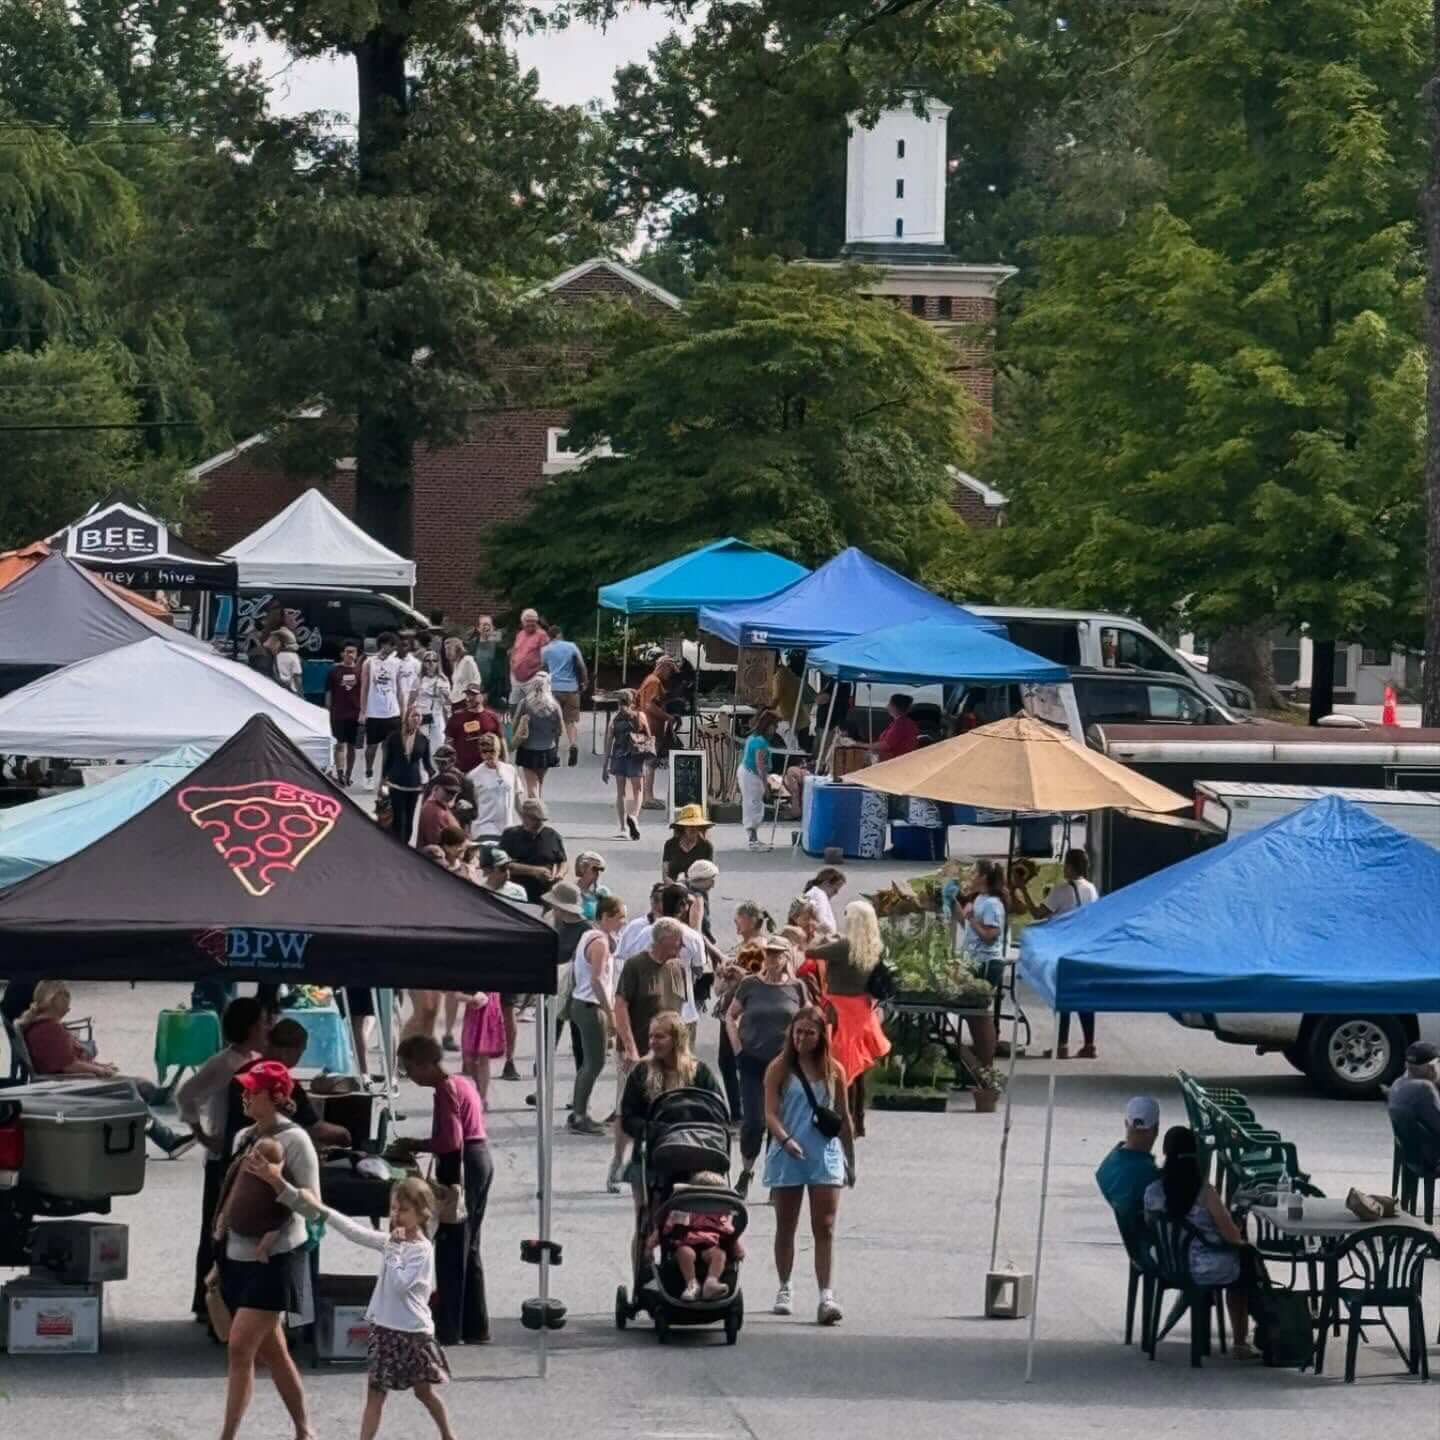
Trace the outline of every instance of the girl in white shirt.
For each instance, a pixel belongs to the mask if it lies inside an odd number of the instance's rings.
[[[817,928],[823,935],[835,935],[839,932],[832,902],[834,898],[845,885],[846,878],[843,872],[834,867],[827,866],[821,869],[803,892],[803,898],[811,905],[816,917]]]
[[[327,1226],[356,1243],[382,1254],[381,1269],[366,1312],[371,1327],[367,1350],[367,1391],[361,1434],[371,1438],[377,1433],[388,1392],[411,1389],[437,1425],[441,1440],[454,1440],[446,1407],[435,1388],[449,1381],[449,1364],[435,1339],[430,1300],[435,1287],[434,1249],[426,1233],[434,1219],[435,1199],[430,1186],[418,1177],[401,1181],[391,1188],[390,1228],[387,1235],[321,1204],[314,1192],[297,1190],[285,1183],[279,1167],[258,1162],[251,1167],[276,1188],[280,1202],[308,1218],[325,1220]]]

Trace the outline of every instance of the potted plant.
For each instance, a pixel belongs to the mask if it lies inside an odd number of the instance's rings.
[[[975,1073],[974,1106],[976,1113],[995,1113],[1000,1097],[1005,1088],[1005,1075],[994,1065],[979,1067]]]

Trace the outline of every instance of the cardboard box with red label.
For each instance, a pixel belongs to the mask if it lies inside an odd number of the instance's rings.
[[[32,1278],[21,1278],[6,1285],[0,1293],[3,1304],[6,1349],[10,1355],[60,1354],[96,1354],[100,1351],[102,1316],[102,1288],[99,1284],[67,1286]]]

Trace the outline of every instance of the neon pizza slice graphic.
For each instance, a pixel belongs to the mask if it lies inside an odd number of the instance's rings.
[[[266,896],[280,876],[295,871],[308,854],[330,834],[340,813],[339,800],[281,781],[260,781],[236,786],[186,786],[177,795],[177,803],[210,838],[215,849],[252,897]]]

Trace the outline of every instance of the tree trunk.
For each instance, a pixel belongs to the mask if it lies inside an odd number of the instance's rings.
[[[1269,625],[1261,623],[1225,631],[1212,641],[1209,652],[1209,671],[1246,685],[1254,692],[1257,707],[1262,710],[1279,708],[1284,702],[1276,690],[1273,668]]]
[[[1427,98],[1430,112],[1430,175],[1424,198],[1428,252],[1426,291],[1426,335],[1428,352],[1426,489],[1427,493],[1427,564],[1425,654],[1422,682],[1422,724],[1427,727],[1440,726],[1440,0],[1432,0],[1434,60]]]
[[[1312,726],[1334,711],[1334,670],[1336,643],[1334,639],[1323,640],[1312,639],[1312,667],[1308,723]]]
[[[405,418],[382,398],[361,392],[356,406],[356,522],[373,537],[407,558],[413,555],[413,431]],[[405,69],[407,44],[405,36],[377,28],[355,44],[359,103],[357,154],[361,194],[379,197],[390,194],[410,103]],[[404,278],[389,274],[383,257],[373,252],[362,254],[357,265],[357,306],[362,329],[378,358],[397,368],[412,363],[415,346],[412,336],[390,322],[372,323],[370,296],[390,289]]]

